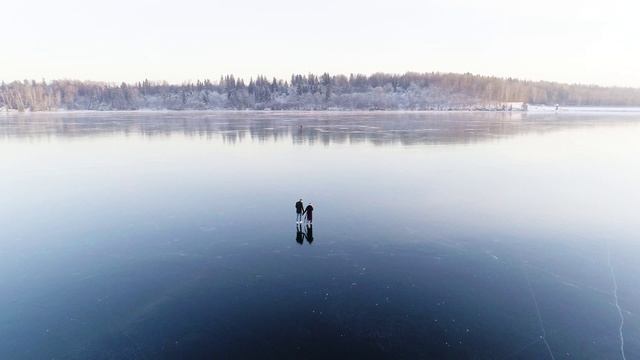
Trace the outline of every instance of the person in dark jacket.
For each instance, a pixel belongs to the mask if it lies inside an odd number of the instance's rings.
[[[299,224],[297,223],[301,224],[302,223],[302,219],[304,206],[301,198],[295,205],[296,211],[296,223]]]
[[[306,215],[306,222],[310,224],[312,223],[313,215],[313,211],[314,209],[311,203],[304,209],[303,215]]]

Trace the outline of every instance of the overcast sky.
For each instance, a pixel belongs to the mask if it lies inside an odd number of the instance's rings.
[[[114,0],[97,2],[84,0],[5,0],[0,8],[0,80],[70,78],[83,80],[136,81],[146,78],[174,82],[204,78],[217,79],[221,74],[232,73],[246,77],[258,74],[288,78],[292,72],[366,73],[418,71],[468,72],[528,79],[640,87],[640,35],[639,6],[632,0],[508,0],[469,1],[453,0],[415,0],[369,1],[327,0],[314,2],[299,0],[182,0],[178,1]]]

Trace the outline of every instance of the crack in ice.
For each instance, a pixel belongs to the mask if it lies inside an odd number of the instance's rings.
[[[624,339],[623,332],[624,322],[624,318],[622,310],[619,304],[618,295],[618,288],[614,270],[611,260],[611,252],[610,245],[608,242],[607,247],[607,260],[610,273],[613,285],[613,295],[620,320],[618,331],[619,332],[620,348],[621,355],[623,360],[627,360],[626,359],[624,348]]]
[[[542,333],[541,339],[542,339],[544,344],[548,351],[551,359],[555,360],[555,357],[546,338],[547,335],[546,332],[537,300],[531,284],[529,278],[526,268],[524,271],[527,282],[528,287],[534,303],[538,320]]]

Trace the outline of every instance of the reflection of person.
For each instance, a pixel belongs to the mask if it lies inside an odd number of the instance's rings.
[[[310,224],[312,223],[313,215],[313,211],[314,209],[311,203],[304,209],[303,215],[306,215],[306,222]]]
[[[301,245],[303,244],[303,242],[305,235],[303,231],[302,232],[302,227],[301,225],[297,225],[296,228],[297,231],[296,236],[296,242]]]
[[[296,211],[296,223],[302,223],[302,219],[304,206],[301,198],[295,205]]]
[[[308,243],[311,244],[313,241],[313,228],[311,224],[310,224],[306,226],[306,231],[305,236]]]

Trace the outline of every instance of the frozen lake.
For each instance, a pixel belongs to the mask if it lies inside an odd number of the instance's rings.
[[[503,114],[487,113],[132,113],[0,114],[0,359],[95,359],[226,358],[329,359],[333,358],[636,359],[640,357],[640,113]],[[300,238],[296,228],[294,202],[301,197],[315,206],[313,232]]]

